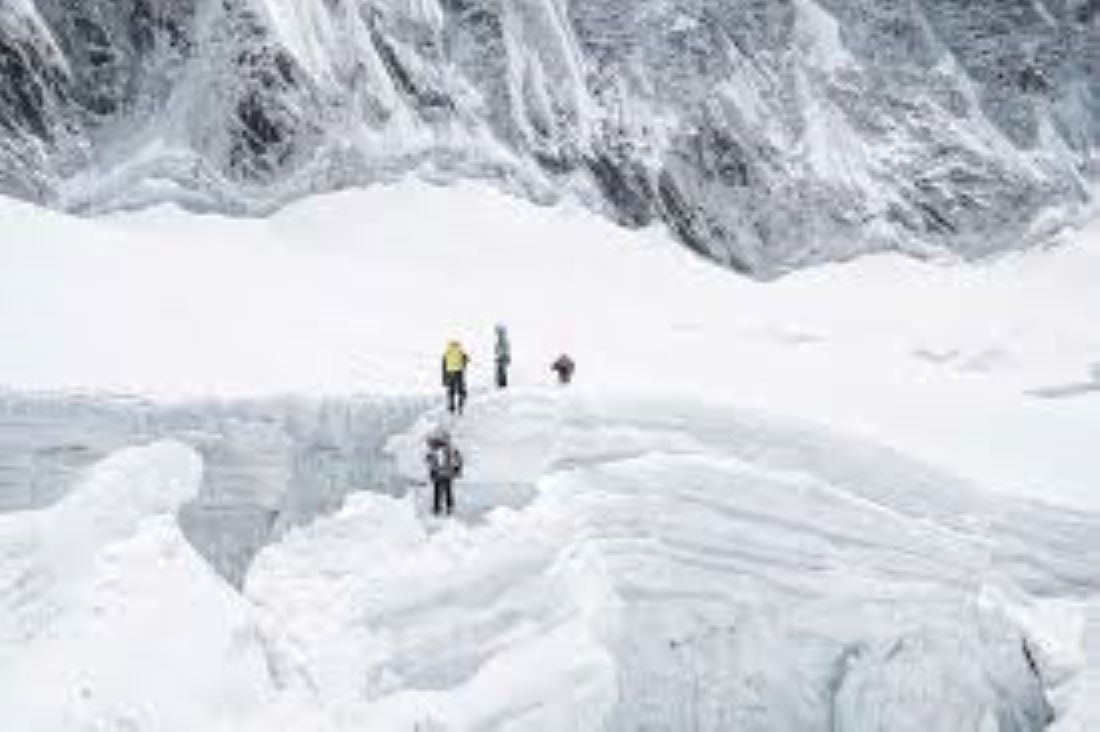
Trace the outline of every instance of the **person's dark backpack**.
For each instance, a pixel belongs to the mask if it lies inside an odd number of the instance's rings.
[[[464,467],[461,453],[449,445],[444,443],[433,445],[428,457],[429,470],[433,478],[438,477],[453,479],[461,476]]]

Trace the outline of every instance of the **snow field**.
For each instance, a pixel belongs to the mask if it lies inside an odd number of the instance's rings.
[[[167,209],[96,221],[77,221],[9,202],[0,205],[0,226],[17,234],[0,238],[0,341],[20,345],[0,355],[0,383],[19,390],[97,390],[175,398],[280,394],[423,393],[437,390],[439,350],[450,337],[461,337],[472,351],[474,388],[489,384],[492,325],[506,322],[515,343],[517,384],[546,384],[550,361],[563,350],[576,355],[581,381],[605,389],[711,395],[759,410],[799,416],[892,446],[995,488],[1095,506],[1093,436],[1100,427],[1100,404],[1091,371],[1100,361],[1100,339],[1091,314],[1100,310],[1100,232],[1094,229],[1060,250],[1019,254],[979,267],[931,265],[885,256],[811,270],[770,285],[744,281],[701,261],[657,232],[625,232],[574,207],[539,208],[474,185],[444,188],[408,183],[310,199],[263,221],[194,216]]]
[[[0,384],[14,391],[135,393],[177,406],[209,399],[209,424],[223,421],[243,452],[219,453],[221,441],[157,445],[113,455],[57,505],[0,517],[0,709],[26,730],[638,729],[901,730],[1088,729],[1096,717],[1096,606],[1100,552],[1095,435],[1099,433],[1099,232],[1083,232],[1072,245],[966,268],[880,257],[809,271],[768,286],[741,281],[692,257],[656,232],[626,233],[573,208],[539,209],[474,186],[444,189],[405,185],[304,201],[267,221],[234,221],[159,210],[89,223],[0,202],[0,268],[0,343]],[[456,432],[470,459],[456,522],[428,520],[420,454],[423,434],[442,417],[432,413],[388,444],[412,493],[404,499],[367,492],[264,550],[236,594],[193,552],[171,517],[209,475],[237,492],[276,497],[310,515],[320,481],[294,482],[279,463],[283,412],[240,420],[215,400],[274,394],[325,395],[337,404],[357,393],[436,395],[440,348],[457,335],[474,351],[474,402]],[[516,351],[515,391],[488,395],[492,325],[507,323]],[[549,361],[563,350],[579,360],[578,389],[547,389]],[[294,453],[298,468],[360,475],[318,453]],[[332,444],[365,436],[336,425]]]

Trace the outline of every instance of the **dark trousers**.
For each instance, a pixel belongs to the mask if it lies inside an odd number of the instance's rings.
[[[446,374],[445,379],[445,384],[447,391],[448,410],[452,413],[462,413],[465,403],[467,394],[465,380],[465,374],[462,372],[451,372]]]
[[[508,385],[508,364],[503,361],[498,361],[496,365],[496,384],[498,388],[506,388]]]
[[[433,513],[439,515],[445,511],[447,515],[452,515],[454,506],[453,489],[453,479],[434,475],[432,479],[433,485]]]

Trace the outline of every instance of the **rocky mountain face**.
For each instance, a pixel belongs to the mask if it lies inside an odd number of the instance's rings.
[[[1100,167],[1100,0],[0,0],[0,192],[86,213],[174,200],[195,208],[256,215],[306,194],[415,174],[434,179],[487,178],[540,202],[571,194],[631,227],[664,220],[684,243],[711,258],[763,278],[799,267],[883,250],[979,256],[1026,243],[1052,214],[1087,204]]]

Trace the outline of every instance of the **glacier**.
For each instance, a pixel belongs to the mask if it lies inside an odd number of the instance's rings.
[[[1097,485],[1100,227],[975,267],[926,263],[889,253],[805,270],[768,284],[740,277],[704,261],[657,229],[634,233],[573,203],[542,207],[469,181],[443,188],[411,181],[308,198],[265,218],[196,216],[169,206],[83,220],[0,197],[0,710],[14,732],[357,730],[908,729],[1090,731],[1100,723],[1100,508]],[[456,336],[472,350],[470,411],[453,429],[469,460],[454,522],[428,517],[421,454],[424,433],[446,419],[439,408],[439,347]],[[490,387],[493,325],[504,320],[514,337],[514,389],[499,394]],[[552,386],[548,364],[564,349],[577,356],[578,378],[568,390]]]
[[[1094,0],[888,0],[335,0],[323,3],[300,0],[86,0],[4,0],[0,31],[0,191],[71,211],[94,213],[171,201],[199,210],[258,216],[311,193],[417,176],[442,183],[477,177],[544,204],[569,196],[631,228],[662,221],[687,245],[704,256],[758,277],[773,277],[800,267],[886,250],[973,258],[1044,241],[1061,226],[1093,209],[1100,131],[1100,10]]]
[[[173,438],[112,451],[69,480],[63,496],[38,510],[0,514],[0,706],[13,730],[346,730],[605,729],[792,730],[1083,730],[1092,693],[1081,643],[1097,630],[1088,603],[1100,587],[1100,515],[989,493],[896,452],[814,426],[687,398],[524,389],[477,400],[455,432],[470,459],[454,522],[431,519],[419,461],[424,435],[443,419],[438,410],[423,411],[415,424],[378,419],[391,408],[376,401],[372,437],[394,464],[393,475],[346,475],[337,481],[355,493],[261,547],[238,592],[216,577],[201,533],[185,541],[183,509],[205,491],[225,492],[217,450],[198,451]],[[33,415],[45,424],[88,427],[92,404],[54,399],[10,401],[0,425]],[[285,412],[285,405],[189,404],[211,424]],[[268,486],[267,501],[294,507],[293,489],[266,481],[263,464],[244,471]],[[323,499],[326,477],[318,470],[312,488]],[[216,441],[240,449],[239,437],[227,432]],[[9,462],[19,451],[7,443],[0,452]]]
[[[354,486],[373,485],[378,490],[398,490],[382,450],[388,434],[410,424],[426,407],[424,398],[313,400],[295,398],[224,402],[212,400],[167,407],[143,399],[0,393],[0,512],[44,510],[62,500],[87,469],[130,445],[169,440],[190,447],[202,461],[201,489],[178,507],[180,529],[216,571],[232,584],[239,587],[253,557],[263,546],[295,527],[337,509]]]

